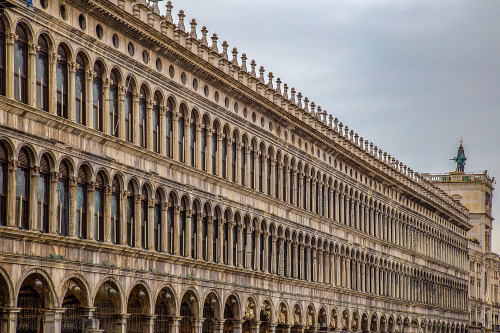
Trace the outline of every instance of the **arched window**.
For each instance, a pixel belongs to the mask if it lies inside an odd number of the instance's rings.
[[[267,194],[271,196],[271,192],[273,184],[271,183],[272,165],[272,154],[270,150],[267,158],[266,167],[267,180],[266,178],[267,186]]]
[[[187,110],[186,109],[184,105],[181,105],[181,109],[179,114],[178,123],[178,155],[179,161],[184,163],[185,161],[185,153],[184,149],[185,135],[185,128],[184,130],[185,122],[185,118]]]
[[[174,205],[175,201],[172,195],[170,195],[169,198],[169,205],[167,213],[167,250],[169,254],[173,254],[174,238]]]
[[[19,154],[18,160],[19,164],[16,171],[16,216],[15,214],[16,222],[16,226],[23,229],[28,229],[29,213],[29,207],[30,172],[31,160],[26,150],[22,149]]]
[[[86,239],[88,236],[87,229],[88,231],[87,214],[87,194],[88,176],[86,171],[84,167],[80,167],[78,171],[78,179],[76,191],[76,233],[78,238]]]
[[[159,153],[159,139],[160,127],[159,129],[160,123],[160,96],[158,92],[154,94],[154,100],[152,112],[152,116],[153,124],[152,122],[153,138],[153,151],[157,153]]]
[[[231,157],[231,161],[232,181],[235,182],[236,182],[236,171],[237,173],[236,167],[237,151],[236,146],[237,148],[237,138],[236,133],[233,133],[233,139],[231,143],[231,153],[232,151]]]
[[[148,206],[148,202],[149,198],[147,189],[144,186],[142,190],[141,211],[141,246],[144,250],[148,248],[148,241],[149,237],[148,232],[149,217]]]
[[[307,170],[303,178],[303,186],[302,190],[303,194],[303,206],[302,208],[306,209],[307,207],[307,189],[308,191],[307,185],[307,181],[308,175]]]
[[[207,118],[203,117],[203,124],[201,130],[201,140],[200,144],[201,152],[201,168],[203,171],[207,171],[207,154],[206,149],[207,151],[207,145],[208,141],[207,140],[207,136],[209,124]]]
[[[185,201],[184,198],[181,202],[181,207],[179,220],[180,228],[180,255],[183,256],[187,256],[188,251],[186,248],[186,241],[187,231],[186,226],[187,210],[187,206]]]
[[[58,197],[57,206],[57,231],[60,235],[64,236],[68,236],[69,232],[69,211],[70,201],[69,184],[70,170],[68,165],[66,161],[62,161],[59,167],[59,179],[57,185],[57,199]]]
[[[241,255],[242,260],[241,264],[243,268],[248,268],[247,263],[248,265],[247,254],[248,254],[247,247],[248,241],[247,232],[248,220],[245,219],[245,220],[242,225],[242,233],[241,231],[242,239],[240,240],[242,243],[242,257]]]
[[[229,223],[227,213],[227,211],[225,215],[225,220],[223,223],[223,263],[227,265],[228,263],[228,257],[229,251],[228,247],[229,229]]]
[[[80,53],[78,55],[76,61],[77,64],[75,74],[75,102],[76,122],[80,124],[86,125],[86,78],[85,76],[86,72],[86,68],[85,61]]]
[[[103,88],[102,90],[103,82],[103,72],[102,67],[98,62],[94,66],[94,71],[95,75],[92,83],[93,89],[93,128],[99,131],[103,131]]]
[[[37,108],[48,112],[49,104],[49,88],[48,90],[49,82],[48,56],[49,50],[48,43],[46,37],[42,35],[38,40],[38,45],[39,47],[36,56],[36,102]]]
[[[280,263],[279,265],[280,259],[280,254],[281,256],[280,249],[280,242],[284,241],[279,237],[278,237],[276,241],[276,247],[275,264],[275,271],[272,273],[279,275],[280,275],[280,269],[279,271]]]
[[[271,233],[269,233],[267,239],[268,244],[267,263],[267,269],[269,273],[273,273],[272,270],[272,261],[273,253],[272,242],[273,234]]]
[[[109,89],[109,114],[110,134],[113,136],[118,137],[119,131],[118,124],[119,120],[118,111],[118,77],[114,69],[110,76],[111,83]]]
[[[147,112],[146,106],[147,102],[147,98],[146,91],[142,86],[140,90],[139,109],[139,145],[144,148],[147,146],[147,139],[146,134],[147,122],[146,118]]]
[[[256,147],[254,142],[253,141],[251,145],[250,158],[249,165],[250,163],[250,185],[251,189],[255,189],[255,176],[254,178],[255,170],[255,161]]]
[[[125,126],[125,140],[129,142],[133,142],[133,135],[134,131],[133,124],[133,94],[131,85],[129,82],[128,87],[128,88],[125,94],[124,99]]]
[[[121,238],[120,208],[121,203],[120,198],[120,185],[118,180],[115,176],[112,183],[111,204],[111,242],[115,244],[120,244]]]
[[[166,138],[166,156],[171,158],[172,156],[172,118],[173,104],[171,100],[171,98],[170,97],[167,101],[167,106],[165,123],[166,129],[165,128]]]
[[[214,125],[214,130],[212,134],[212,160],[212,173],[213,175],[217,175],[217,159],[218,141],[218,137],[217,139],[218,134],[218,130],[219,130],[218,126]]]
[[[294,204],[294,180],[293,176],[294,170],[294,165],[292,164],[290,165],[289,180],[289,202],[292,204]]]
[[[243,140],[243,142],[240,149],[240,181],[243,186],[245,186],[247,185],[245,180],[246,176],[246,140]]]
[[[157,251],[162,251],[161,244],[161,236],[162,232],[161,228],[162,222],[162,215],[161,217],[162,209],[161,204],[162,200],[161,199],[161,195],[159,191],[157,191],[156,194],[154,206],[154,249]]]
[[[222,157],[222,177],[225,179],[227,179],[227,149],[228,137],[228,133],[224,133],[223,137],[222,138],[222,145],[221,149]]]
[[[190,135],[189,133],[190,141],[190,162],[192,167],[196,167],[196,134],[197,136],[196,129],[196,116],[194,112],[192,112],[190,127]]]
[[[49,160],[45,154],[40,161],[40,170],[38,178],[37,209],[37,214],[38,218],[37,223],[37,230],[45,233],[49,231],[49,211],[50,189],[50,174],[51,170]]]
[[[264,271],[264,246],[265,242],[264,234],[263,230],[260,234],[259,240],[260,244],[260,254],[259,252],[260,258],[260,265],[259,269],[262,271]]]
[[[63,45],[59,45],[57,53],[58,53],[58,57],[56,69],[57,83],[57,112],[58,116],[68,119],[68,62],[67,53]]]
[[[279,162],[278,160],[275,164],[274,172],[275,178],[275,182],[274,187],[275,185],[275,189],[274,193],[276,198],[279,198],[279,180],[281,176],[281,175],[279,171]]]
[[[283,273],[285,277],[289,277],[290,276],[290,272],[288,270],[288,242],[289,242],[287,238],[289,236],[285,236],[282,240],[284,244],[283,249]],[[289,266],[293,266],[293,264]]]
[[[26,30],[19,24],[16,28],[15,32],[17,39],[14,45],[14,96],[15,100],[26,104],[28,99],[27,88],[28,64],[28,36]]]
[[[309,259],[307,255],[307,246],[304,246],[303,249],[303,256],[304,260],[302,270],[303,270],[303,274],[302,274],[301,278],[305,280],[308,280],[308,265]]]
[[[102,172],[98,172],[96,179],[96,184],[94,192],[94,234],[95,240],[100,241],[100,242],[104,241],[104,228],[105,220],[104,222],[105,193],[105,183],[104,178]]]
[[[7,151],[0,142],[0,226],[6,226],[7,200],[7,184],[8,162],[8,158]]]
[[[5,26],[2,19],[1,21],[0,19],[0,95],[5,95]]]
[[[237,224],[236,222],[233,226],[231,231],[233,240],[233,245],[231,250],[232,252],[233,259],[232,261],[232,265],[237,266],[238,262],[238,251],[237,251],[239,239],[238,238]]]
[[[282,181],[282,200],[286,202],[287,200],[287,192],[286,187],[288,179],[286,178],[287,167],[286,163],[283,163],[282,166],[282,175],[281,173]]]
[[[128,194],[126,204],[126,212],[127,234],[127,244],[132,247],[135,247],[135,225],[134,221],[135,217],[135,191],[132,182],[129,182],[127,190]]]
[[[256,251],[256,233],[255,228],[252,228],[251,237],[251,253],[252,251],[251,258],[251,267],[254,271],[256,269],[255,260],[257,252]]]
[[[208,210],[205,206],[204,211],[202,223],[202,256],[203,260],[207,261],[208,259]]]

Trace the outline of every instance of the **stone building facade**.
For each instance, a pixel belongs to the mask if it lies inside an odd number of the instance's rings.
[[[470,320],[470,330],[476,332],[485,332],[500,331],[500,324],[499,320],[500,312],[499,278],[500,262],[499,255],[491,251],[492,236],[492,223],[494,219],[492,213],[493,184],[495,180],[488,175],[486,171],[482,173],[467,173],[463,171],[439,174],[423,175],[447,193],[454,199],[462,203],[469,211],[470,223],[473,227],[467,232],[469,260],[469,298]],[[459,150],[465,156],[464,150],[461,142]]]
[[[467,210],[426,179],[344,126],[326,112],[269,73],[265,80],[263,67],[256,73],[256,64],[233,49],[231,58],[225,41],[220,52],[215,33],[210,47],[205,26],[199,39],[194,19],[187,33],[182,10],[174,25],[169,2],[166,16],[160,16],[156,2],[118,0],[34,1],[32,9],[22,7],[5,10],[0,17],[0,238],[0,332],[80,332],[87,323],[86,331],[125,332],[315,332],[319,331],[380,332],[464,332],[468,330],[468,265],[466,232],[470,229]]]

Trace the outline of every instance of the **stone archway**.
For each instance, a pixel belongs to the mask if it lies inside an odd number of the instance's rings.
[[[88,291],[84,283],[78,278],[70,278],[64,283],[62,291],[63,298],[62,307],[66,309],[62,316],[61,333],[78,333],[83,332],[86,317],[89,318],[88,303]]]
[[[203,316],[204,320],[202,329],[203,333],[213,333],[214,331],[215,322],[218,316],[219,302],[218,298],[215,293],[211,292],[205,299],[203,310]]]
[[[160,292],[156,301],[155,306],[154,315],[155,313],[154,332],[157,333],[169,333],[173,315],[175,314],[175,303],[172,291],[167,288],[163,288]]]
[[[120,290],[115,282],[110,280],[103,283],[99,288],[94,301],[95,312],[94,313],[94,318],[98,320],[98,327],[106,332],[111,332],[116,330],[117,325],[119,325],[117,316],[121,313],[121,297]]]
[[[223,315],[224,321],[223,332],[226,333],[232,333],[234,328],[237,323],[236,322],[238,314],[238,301],[234,295],[232,295],[227,298],[224,308],[224,312]]]
[[[188,290],[184,295],[181,300],[179,314],[180,314],[179,333],[193,333],[194,321],[198,312],[198,302],[196,294],[192,290]]]

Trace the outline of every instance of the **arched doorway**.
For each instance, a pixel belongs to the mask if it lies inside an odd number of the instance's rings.
[[[215,294],[211,293],[206,298],[204,303],[203,312],[203,318],[204,318],[202,331],[204,332],[202,333],[213,333],[214,331],[214,321],[216,318],[216,314],[218,307],[219,302]]]
[[[129,317],[127,321],[127,333],[142,333],[144,330],[144,325],[145,319],[148,314],[149,303],[149,299],[146,288],[142,285],[138,283],[132,290],[129,296],[127,307],[127,313]]]
[[[187,291],[184,295],[181,301],[180,311],[180,315],[181,319],[180,322],[179,333],[193,333],[193,322],[197,315],[197,298],[193,291]]]
[[[271,305],[267,300],[263,305],[260,312],[260,316],[259,318],[261,322],[260,327],[260,333],[267,333],[269,330],[269,325],[271,324],[272,314],[271,316],[272,307]]]
[[[233,295],[232,295],[227,298],[224,308],[224,325],[223,329],[224,333],[232,333],[234,328],[234,320],[237,319],[238,310],[237,306],[238,302],[235,296]]]
[[[115,283],[109,281],[102,284],[98,291],[94,302],[94,306],[96,309],[94,313],[94,318],[99,321],[99,328],[107,332],[112,332],[115,328],[115,318],[116,314],[119,314],[121,310],[121,306],[119,290]]]
[[[253,298],[249,298],[245,303],[245,307],[243,311],[243,317],[244,321],[242,327],[242,333],[250,333],[252,330],[252,326],[256,324],[256,319],[257,319],[255,314],[256,312],[256,303],[254,299]]]
[[[44,331],[43,326],[43,314],[44,310],[48,309],[50,305],[50,288],[48,282],[42,275],[35,273],[27,277],[20,288],[17,301],[17,306],[20,310],[17,321],[17,333],[40,333]]]
[[[84,307],[87,307],[87,291],[84,285],[76,278],[67,280],[63,287],[63,292],[64,298],[61,306],[66,309],[62,316],[61,331],[63,333],[81,333],[83,330],[83,314]]]
[[[171,319],[174,312],[175,307],[173,304],[173,297],[171,292],[165,287],[160,293],[156,302],[155,309],[155,316],[154,333],[169,333],[170,329]]]

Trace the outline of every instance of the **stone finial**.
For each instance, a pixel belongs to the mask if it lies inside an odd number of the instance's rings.
[[[233,65],[231,66],[238,67],[238,63],[237,56],[238,52],[236,47],[234,47],[232,51],[232,55],[233,55],[231,64]]]
[[[247,58],[245,53],[243,53],[241,57],[242,63],[240,68],[243,72],[247,73],[247,69],[246,62]]]
[[[178,16],[179,17],[177,29],[178,30],[182,32],[185,32],[184,19],[185,15],[183,10],[180,10]]]
[[[251,63],[251,74],[250,72],[251,77],[256,79],[257,78],[256,75],[256,69],[255,71],[256,64],[255,60],[252,60]]]
[[[338,123],[338,118],[334,118],[334,126],[333,130],[338,133],[339,132]]]
[[[278,77],[276,80],[276,86],[277,84],[276,90],[276,94],[281,95],[281,79]]]
[[[283,98],[286,100],[288,100],[288,87],[287,83],[284,83],[284,87]]]
[[[228,55],[227,51],[228,45],[227,41],[223,41],[222,45],[223,49],[222,54],[221,52],[221,56],[222,60],[224,60],[228,61]]]
[[[369,143],[367,139],[365,142],[365,150],[364,148],[365,152],[367,152],[368,154],[369,150]]]
[[[376,146],[374,146],[372,154],[377,160],[378,157],[378,147]]]
[[[381,161],[383,160],[383,152],[381,148],[379,151],[378,159]]]
[[[273,77],[274,77],[272,72],[269,72],[268,75],[268,81],[267,88],[271,90],[273,90]]]
[[[191,38],[196,40],[197,38],[196,26],[197,26],[196,20],[197,19],[193,18],[190,23],[191,26],[190,37]]]
[[[316,116],[317,114],[317,120],[318,118],[321,122],[321,116],[323,115],[322,108],[322,107],[318,105],[317,107],[317,111]]]
[[[314,102],[312,101],[310,105],[310,114],[314,116],[315,114],[315,110],[316,106]]]
[[[360,149],[364,149],[364,138],[362,137],[360,137],[359,141],[359,145]]]
[[[303,107],[304,112],[309,113],[309,106],[308,108],[309,101],[308,97],[305,97],[304,100],[304,109]]]
[[[265,71],[264,66],[260,66],[259,73],[260,73],[259,76],[259,83],[261,84],[265,84],[264,77],[264,73]]]
[[[151,13],[158,15],[161,15],[160,12],[159,8],[158,3],[159,0],[153,0],[149,1],[152,3],[151,9]]]
[[[338,127],[338,132],[342,137],[343,131],[343,123],[341,122],[339,122]]]
[[[301,92],[298,92],[297,97],[297,107],[301,109],[302,109],[302,96]]]
[[[296,104],[295,95],[296,92],[294,87],[292,87],[291,90],[291,95],[290,102],[295,105]]]
[[[373,142],[370,142],[370,153],[369,151],[370,155],[373,155],[373,146],[374,146]]]
[[[173,6],[171,1],[168,1],[166,7],[166,13],[165,17],[166,21],[172,24],[173,24],[173,20],[171,12],[172,12]]]
[[[211,38],[212,40],[211,52],[219,54],[218,53],[218,49],[217,42],[218,38],[216,33],[215,32]]]
[[[352,142],[354,142],[354,131],[351,129],[349,133],[349,140]]]
[[[354,142],[356,146],[360,146],[359,145],[358,137],[359,137],[358,133],[355,133],[354,138]]]
[[[347,125],[345,125],[345,129],[344,136],[347,140],[348,138],[349,129]]]
[[[207,26],[203,26],[201,30],[202,34],[202,37],[200,41],[201,46],[207,47],[208,49],[207,35],[208,31],[206,27]]]
[[[329,122],[328,126],[331,128],[333,128],[333,117],[330,113],[329,118]]]
[[[384,152],[384,160],[383,160],[386,165],[387,163],[387,152]]]

